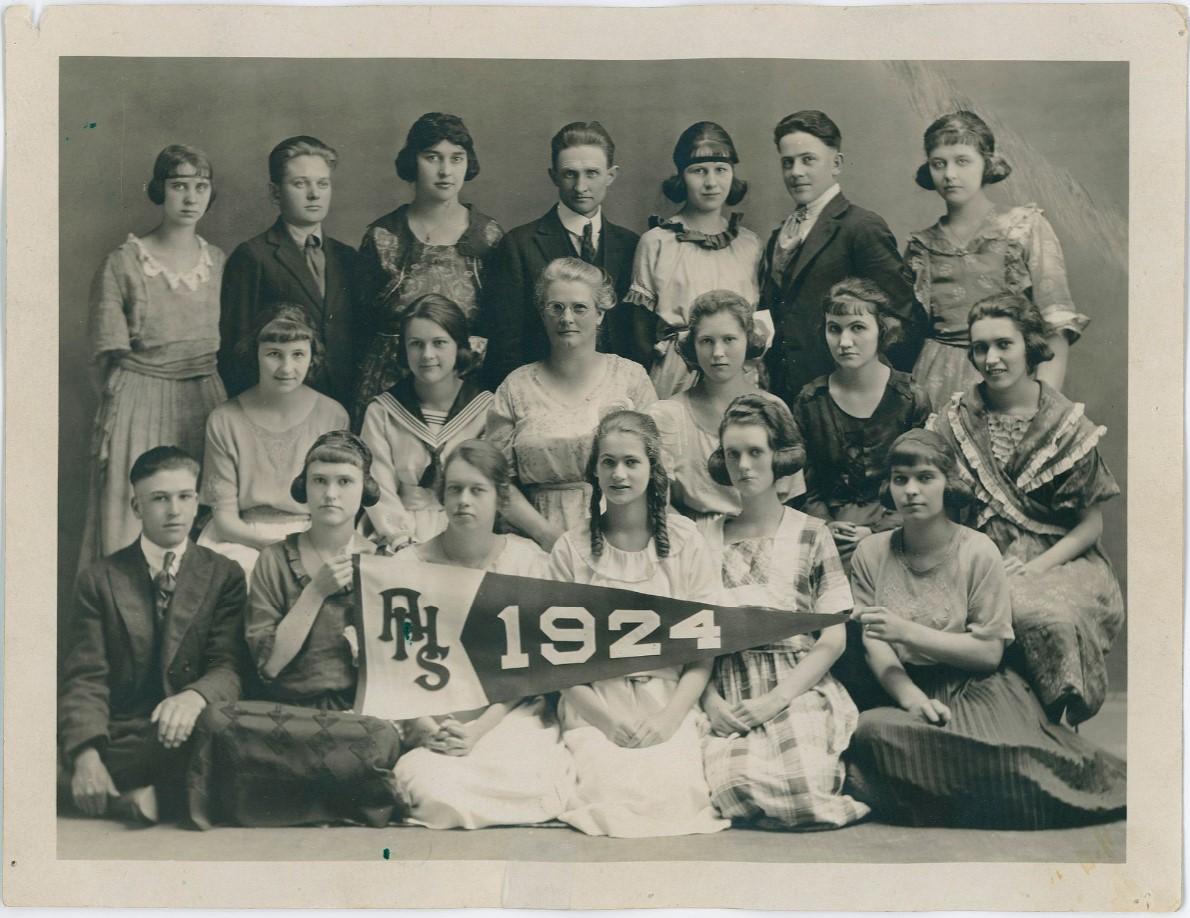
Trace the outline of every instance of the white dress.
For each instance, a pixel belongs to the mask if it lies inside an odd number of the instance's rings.
[[[716,816],[703,770],[701,745],[706,726],[705,716],[696,702],[674,735],[665,743],[638,749],[620,747],[587,722],[567,703],[565,692],[558,707],[564,739],[575,759],[577,786],[573,798],[559,818],[587,834],[620,837],[643,837],[711,833],[728,827],[731,823]],[[671,550],[669,557],[659,558],[652,540],[644,551],[625,552],[605,541],[600,557],[591,555],[588,525],[573,528],[556,542],[550,560],[551,575],[560,581],[617,587],[656,595],[717,603],[723,599],[719,568],[693,522],[671,513],[667,521]],[[677,666],[591,683],[590,687],[615,715],[636,718],[662,710],[675,693],[682,668]]]
[[[571,796],[575,778],[572,758],[561,740],[559,727],[544,696],[524,699],[478,741],[467,756],[451,756],[420,748],[404,753],[393,770],[399,794],[409,807],[408,821],[432,828],[477,828],[506,825],[527,825],[557,819]],[[541,578],[548,577],[548,557],[534,542],[509,533],[503,549],[486,570],[494,573]],[[460,721],[469,721],[483,713],[483,709],[454,715]],[[419,547],[408,549],[421,560]]]

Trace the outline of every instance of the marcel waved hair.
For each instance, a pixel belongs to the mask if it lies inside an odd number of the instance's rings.
[[[778,399],[754,393],[738,396],[727,408],[719,428],[719,444],[708,459],[708,471],[713,481],[724,486],[733,486],[726,464],[722,443],[724,433],[729,426],[740,425],[760,426],[767,431],[769,447],[773,452],[772,468],[774,480],[794,475],[804,467],[806,460],[806,451],[788,407]]]
[[[1020,332],[1025,342],[1026,361],[1030,374],[1041,363],[1051,360],[1054,354],[1047,341],[1048,327],[1037,306],[1021,294],[1008,293],[990,296],[975,303],[970,310],[968,318],[968,330],[980,319],[1001,318],[1010,320]],[[973,345],[968,347],[968,359],[974,366]]]
[[[674,147],[672,158],[677,172],[662,182],[662,191],[665,197],[674,203],[681,204],[687,200],[687,191],[684,178],[685,168],[708,155],[718,157],[734,166],[739,163],[739,157],[733,142],[726,129],[714,122],[702,121],[691,125],[682,132]],[[732,206],[744,200],[749,187],[747,182],[735,176],[733,167],[733,178],[726,200],[726,205]]]
[[[331,431],[320,435],[308,451],[301,471],[291,483],[290,495],[298,503],[304,504],[308,501],[307,474],[310,466],[315,462],[351,464],[363,472],[363,484],[362,507],[374,506],[380,500],[380,490],[378,484],[371,474],[372,452],[361,438],[344,429]]]
[[[696,297],[691,304],[687,335],[679,340],[679,352],[693,370],[698,370],[697,339],[699,325],[703,320],[722,313],[729,313],[736,319],[747,341],[745,359],[756,359],[765,352],[764,335],[757,329],[754,318],[754,308],[742,296],[732,291],[719,289],[706,292]]]
[[[592,554],[597,557],[602,554],[604,538],[601,510],[602,493],[598,480],[597,471],[601,440],[610,433],[624,433],[639,437],[650,465],[650,477],[646,492],[649,524],[656,552],[659,558],[669,557],[670,547],[666,518],[668,507],[669,478],[661,458],[661,438],[655,423],[648,415],[633,410],[621,409],[610,413],[601,420],[594,436],[585,476],[592,487],[590,506],[590,545]]]
[[[539,312],[543,310],[547,302],[550,285],[556,282],[583,283],[591,289],[595,306],[601,313],[605,313],[616,305],[617,298],[611,278],[603,269],[575,257],[564,256],[553,260],[541,271],[535,286],[535,303]]]
[[[508,461],[501,450],[487,440],[479,439],[469,439],[458,444],[448,455],[443,464],[441,473],[434,484],[434,491],[440,504],[444,503],[445,482],[450,466],[457,461],[463,461],[475,468],[491,482],[496,491],[498,510],[506,507],[510,499],[512,484]]]
[[[892,510],[897,510],[891,495],[890,482],[893,469],[898,466],[910,468],[921,465],[933,466],[945,476],[944,507],[957,513],[967,507],[974,499],[973,490],[959,477],[957,460],[954,452],[944,437],[936,432],[922,429],[912,429],[900,435],[889,448],[885,461],[886,473],[880,485],[879,498],[883,505]]]

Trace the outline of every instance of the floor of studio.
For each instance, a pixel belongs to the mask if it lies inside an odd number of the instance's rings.
[[[1074,829],[1033,832],[907,828],[868,822],[831,832],[789,833],[736,829],[714,835],[640,839],[591,838],[566,827],[511,828],[474,831],[438,831],[415,827],[326,827],[271,829],[220,828],[203,833],[165,825],[138,829],[107,821],[65,817],[58,819],[58,857],[64,859],[255,861],[409,859],[559,861],[657,861],[864,862],[998,861],[1005,862],[1053,861],[1070,863],[1121,862],[1125,859],[1125,821]],[[1122,756],[1126,746],[1125,698],[1121,695],[1111,697],[1097,716],[1081,728],[1083,736]]]

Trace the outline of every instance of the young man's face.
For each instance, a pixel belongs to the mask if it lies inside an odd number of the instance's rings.
[[[806,205],[815,201],[834,184],[841,170],[843,158],[841,153],[826,144],[816,136],[799,130],[783,136],[778,143],[783,178],[788,192],[797,205]]]
[[[287,163],[284,176],[280,184],[269,184],[274,203],[279,207],[281,215],[286,223],[299,228],[312,228],[324,221],[328,213],[332,195],[331,167],[321,156],[303,155],[292,159]]]
[[[601,147],[593,145],[582,145],[563,149],[558,153],[553,167],[548,172],[558,191],[561,202],[574,211],[585,216],[591,216],[598,211],[618,173],[618,166],[609,166],[606,155]]]
[[[132,508],[137,518],[141,521],[144,534],[151,542],[165,549],[173,548],[185,541],[193,524],[198,508],[197,479],[193,472],[185,467],[161,470],[135,483]]]

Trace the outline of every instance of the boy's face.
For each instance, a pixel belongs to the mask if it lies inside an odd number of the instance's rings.
[[[602,148],[591,144],[564,148],[558,154],[549,174],[559,192],[559,197],[563,204],[579,214],[590,216],[597,212],[618,173],[618,166],[609,166],[606,155]]]
[[[286,165],[285,174],[280,184],[270,183],[270,192],[274,203],[279,207],[281,215],[286,223],[299,228],[312,228],[324,221],[328,213],[332,195],[331,167],[321,156],[303,155],[291,159]]]
[[[151,542],[163,548],[173,548],[185,541],[193,524],[198,506],[197,483],[194,473],[185,467],[161,470],[135,483],[132,508],[137,518],[141,521],[144,534]]]
[[[834,184],[841,170],[843,159],[842,154],[830,147],[817,137],[805,132],[796,131],[782,137],[778,143],[783,178],[788,192],[797,205],[806,205],[815,201]]]

